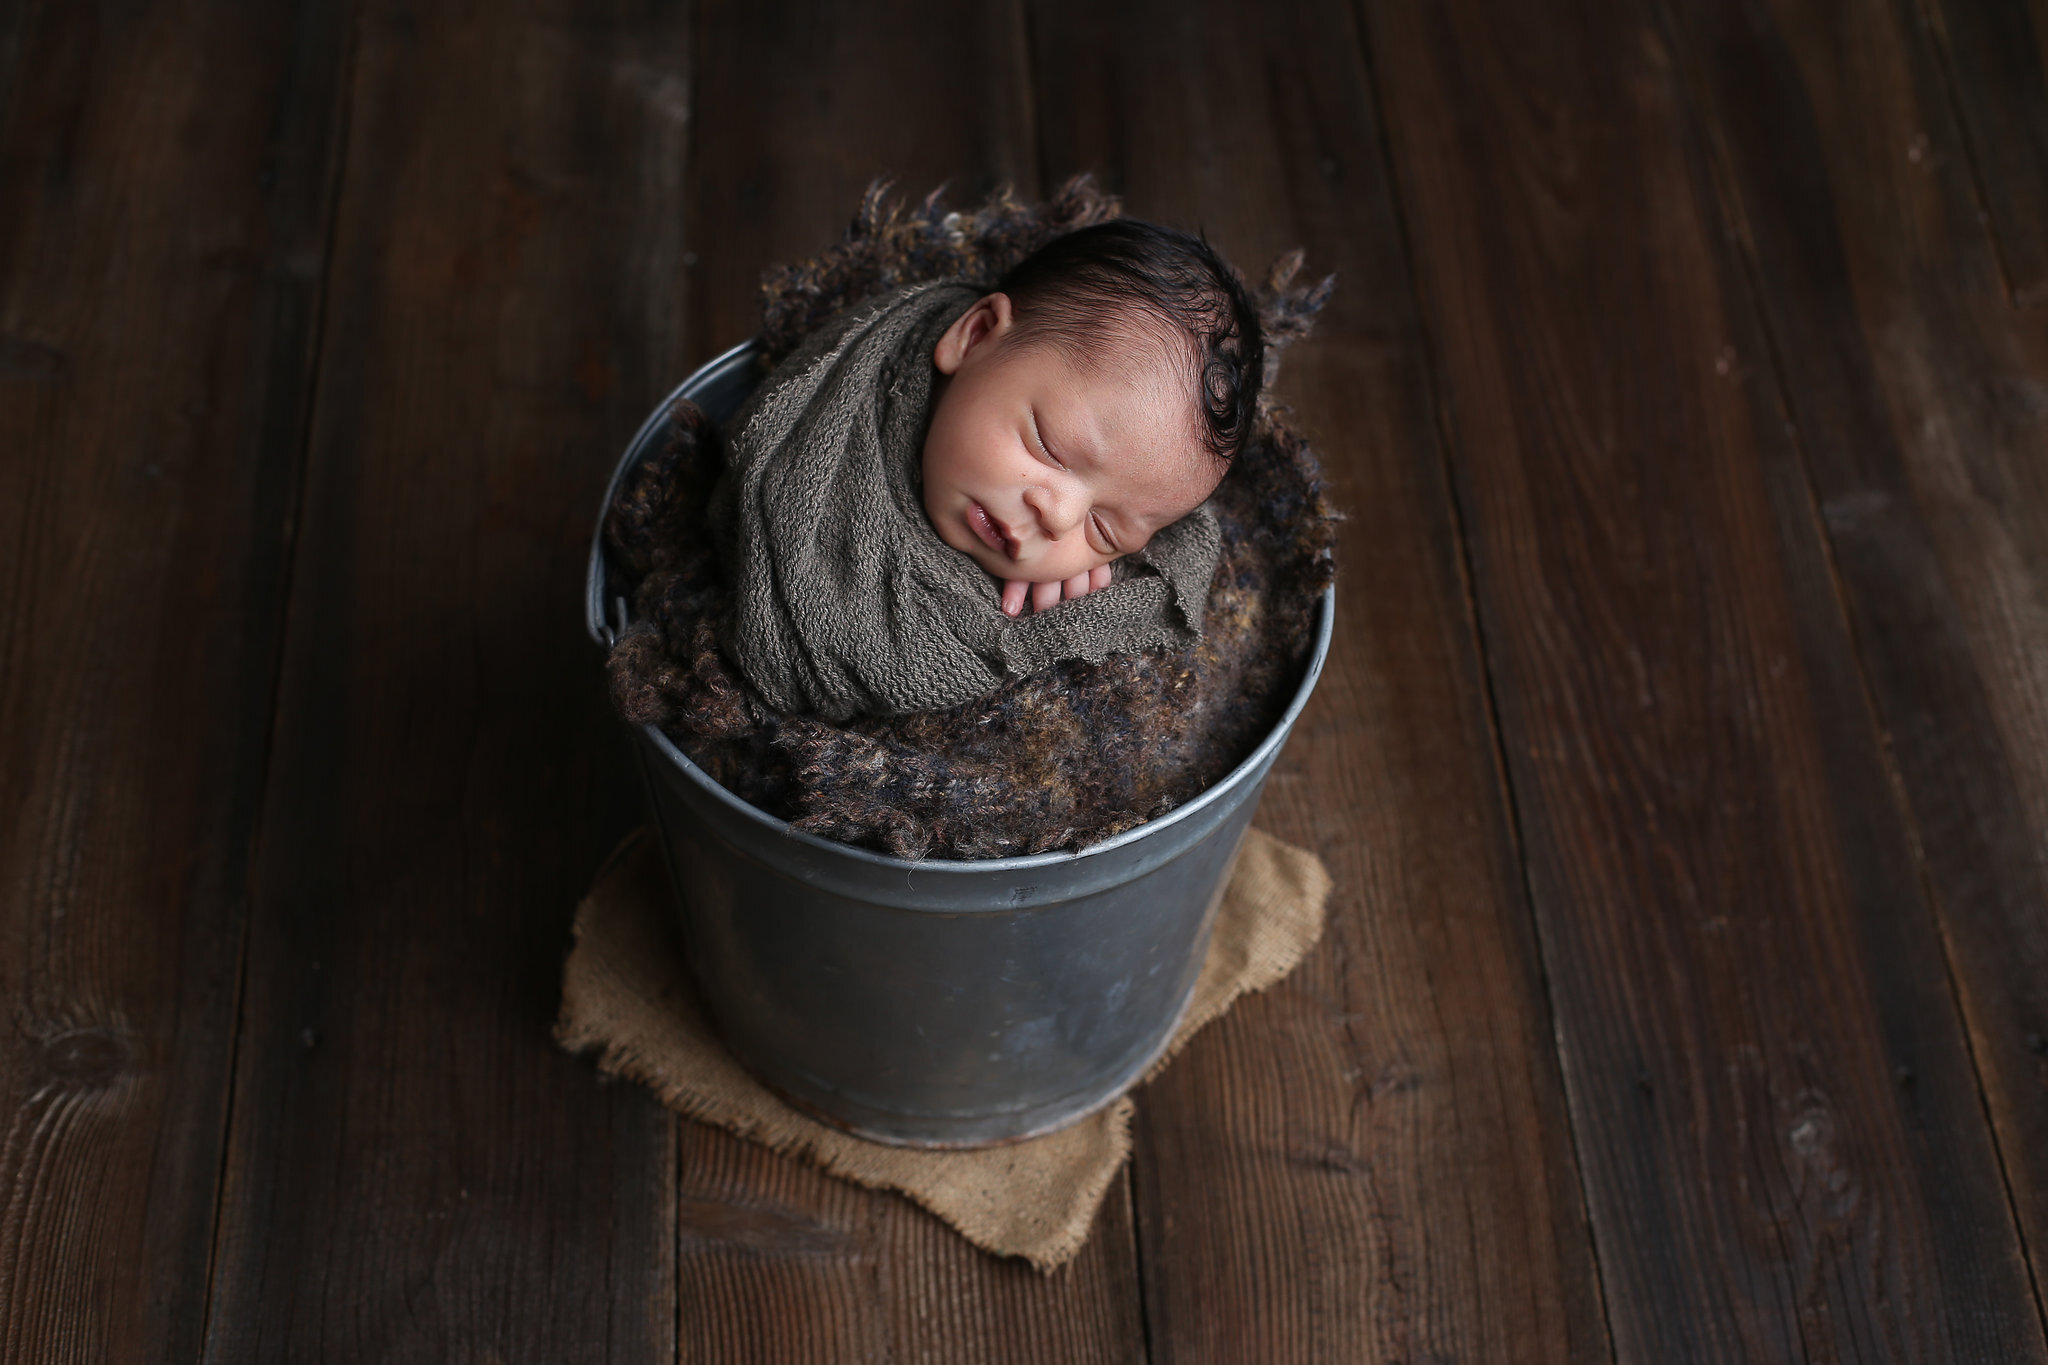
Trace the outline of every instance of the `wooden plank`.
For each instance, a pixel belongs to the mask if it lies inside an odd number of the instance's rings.
[[[1369,25],[1428,326],[1437,351],[1480,607],[1619,1361],[1824,1360],[2033,1361],[2047,1359],[1937,936],[1888,785],[1805,484],[1713,190],[1671,50],[1646,5],[1588,0],[1535,13],[1497,7],[1371,5]],[[1788,139],[1793,174],[1824,176]]]
[[[598,1087],[588,1063],[559,1053],[549,1036],[572,909],[608,850],[637,817],[637,790],[579,611],[590,529],[614,457],[680,363],[679,269],[691,11],[673,4],[528,0],[471,11],[376,2],[359,23],[349,139],[257,878],[207,1359],[652,1361],[674,1357],[674,1119],[638,1087]]]
[[[248,858],[263,784],[292,508],[296,499],[347,46],[343,4],[167,3],[117,6],[11,5],[0,25],[0,527],[0,1223],[0,1360],[50,1362],[196,1358],[201,1334],[233,1037]]]
[[[1125,1182],[1113,1184],[1087,1244],[1072,1263],[1046,1277],[1016,1259],[997,1259],[975,1249],[949,1228],[894,1194],[867,1191],[707,1126],[686,1123],[682,1133],[680,1238],[682,1361],[716,1365],[745,1362],[930,1360],[948,1362],[1138,1362],[1146,1359],[1135,1274],[1130,1211]]]
[[[2048,4],[2040,0],[2008,0],[2004,3],[1958,3],[1954,0],[1919,0],[1946,60],[1947,88],[1967,135],[1967,145],[1949,149],[1974,161],[1979,189],[2002,262],[2010,300],[2022,306],[2048,303]],[[1932,151],[1933,128],[1952,123],[1945,108],[1922,107],[1923,121],[1910,131],[1908,150]],[[1889,12],[1882,21],[1890,28],[1900,17]]]
[[[700,30],[706,52],[720,54],[700,72],[696,165],[690,203],[692,356],[700,360],[755,333],[760,320],[759,277],[766,267],[807,258],[840,238],[871,179],[889,178],[900,196],[917,198],[944,184],[951,203],[970,207],[999,183],[1037,189],[1035,135],[1021,17],[1013,3],[954,7],[931,0],[904,0],[880,11],[806,0],[756,6],[735,0],[704,0]]]
[[[1007,6],[956,6],[925,0],[868,11],[816,1],[768,6],[709,0],[701,14],[702,65],[691,194],[691,353],[700,359],[752,334],[759,324],[759,273],[770,264],[800,260],[838,239],[872,176],[892,175],[907,196],[950,181],[954,204],[970,204],[1000,181],[1036,189],[1032,118],[1019,15]],[[682,1136],[680,1280],[682,1359],[728,1365],[913,1359],[1037,1363],[1141,1360],[1143,1348],[1127,1195],[1116,1185],[1080,1259],[1051,1277],[985,1255],[897,1195],[861,1190],[714,1130],[689,1124]]]
[[[1913,17],[1885,4],[1684,5],[1682,27],[1733,199],[1769,333],[1880,717],[1912,814],[2037,1286],[2048,1282],[2048,1043],[2048,866],[2048,480],[2048,318],[2006,306],[1992,253],[1978,230],[1963,141]]]
[[[1238,1007],[1141,1095],[1136,1190],[1149,1329],[1156,1361],[1485,1360],[1606,1362],[1609,1354],[1534,939],[1504,804],[1425,362],[1356,24],[1346,8],[1300,0],[1251,9],[1225,4],[1037,5],[1034,44],[1049,168],[1099,167],[1140,215],[1200,227],[1250,271],[1299,243],[1313,272],[1336,271],[1338,292],[1314,339],[1286,358],[1279,388],[1320,448],[1344,512],[1336,641],[1318,693],[1269,782],[1259,823],[1323,854],[1337,882],[1326,943],[1283,987]]]

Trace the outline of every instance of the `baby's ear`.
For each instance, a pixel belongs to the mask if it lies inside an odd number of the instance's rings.
[[[934,349],[934,364],[942,374],[953,375],[971,354],[1007,334],[1014,322],[1013,306],[1007,294],[996,292],[982,297],[955,321],[940,338]]]

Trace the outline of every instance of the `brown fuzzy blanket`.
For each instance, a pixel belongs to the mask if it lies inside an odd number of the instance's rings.
[[[736,795],[810,833],[911,858],[987,858],[1083,847],[1169,811],[1220,779],[1252,750],[1285,710],[1306,658],[1317,597],[1331,580],[1334,520],[1314,456],[1280,411],[1270,408],[1211,500],[1223,542],[1202,637],[1183,648],[1063,664],[951,709],[843,721],[771,715],[764,721],[718,644],[731,602],[705,528],[705,505],[724,464],[719,433],[692,405],[681,404],[665,451],[629,473],[608,516],[606,534],[618,580],[633,585],[631,623],[614,645],[609,664],[614,705],[629,722],[659,724],[692,759]],[[761,345],[771,366],[834,313],[883,290],[950,276],[988,283],[1052,236],[1116,216],[1120,207],[1083,177],[1045,204],[1024,206],[1002,192],[975,213],[947,212],[934,196],[909,209],[871,190],[844,241],[817,259],[768,275]],[[1306,333],[1331,284],[1292,288],[1299,253],[1277,264],[1260,299],[1270,362],[1282,345]]]

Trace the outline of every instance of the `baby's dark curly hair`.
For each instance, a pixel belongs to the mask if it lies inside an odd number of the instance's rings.
[[[1244,446],[1256,419],[1264,368],[1264,345],[1258,307],[1240,277],[1203,238],[1143,221],[1118,218],[1057,236],[1003,274],[995,287],[1011,299],[1021,336],[1043,339],[1083,358],[1093,358],[1106,341],[1134,340],[1130,323],[1156,322],[1191,341],[1205,446],[1222,461],[1231,461]]]

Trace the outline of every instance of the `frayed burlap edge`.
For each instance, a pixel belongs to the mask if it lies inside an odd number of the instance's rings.
[[[578,909],[554,1037],[571,1052],[598,1050],[598,1070],[645,1084],[673,1111],[711,1123],[864,1186],[897,1190],[946,1221],[976,1245],[995,1254],[1020,1256],[1048,1273],[1074,1256],[1085,1243],[1103,1195],[1130,1150],[1131,1099],[1126,1096],[1066,1129],[1028,1141],[978,1150],[940,1151],[894,1147],[849,1136],[795,1110],[751,1077],[714,1038],[687,979],[673,925],[670,896],[657,842],[637,831],[612,855]],[[1206,961],[1188,1009],[1167,1048],[1144,1077],[1155,1077],[1195,1032],[1224,1013],[1239,996],[1269,987],[1289,973],[1320,938],[1330,878],[1316,855],[1250,829],[1223,893]]]

